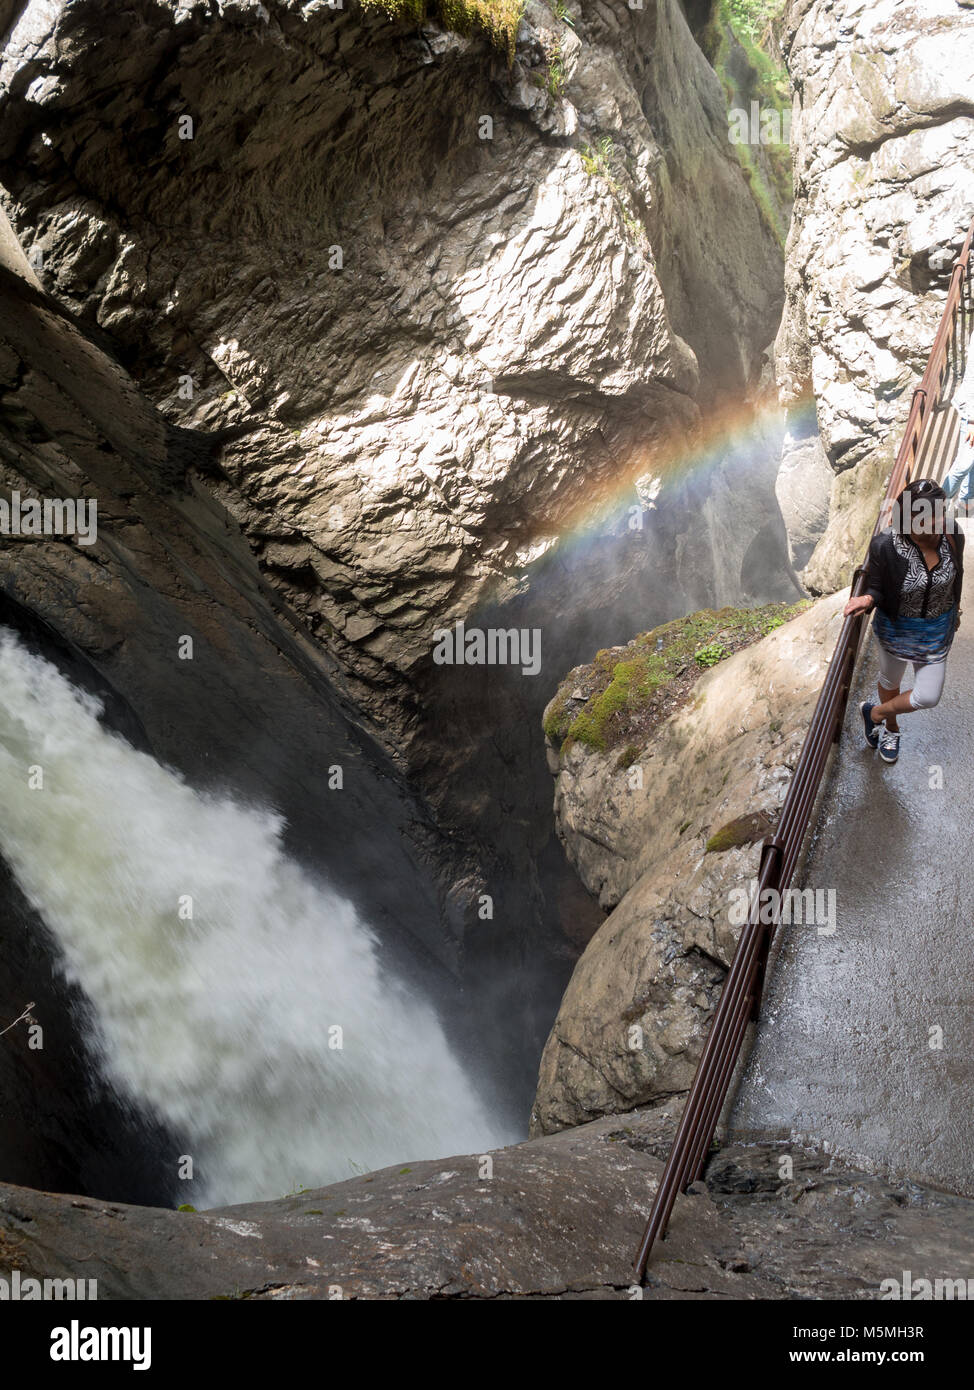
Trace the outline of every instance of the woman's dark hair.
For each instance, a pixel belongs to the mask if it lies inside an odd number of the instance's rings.
[[[910,535],[912,522],[916,517],[929,515],[934,523],[934,535],[943,535],[946,530],[952,529],[951,520],[947,514],[947,497],[942,487],[932,479],[922,478],[908,483],[896,498],[893,509],[892,526],[901,535]]]

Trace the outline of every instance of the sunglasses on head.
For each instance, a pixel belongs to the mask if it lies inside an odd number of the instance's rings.
[[[944,496],[943,489],[936,483],[928,479],[922,479],[908,485],[904,491],[908,491],[912,497],[932,496]]]

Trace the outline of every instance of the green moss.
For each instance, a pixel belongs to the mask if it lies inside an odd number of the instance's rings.
[[[727,823],[708,839],[705,848],[705,853],[718,853],[765,838],[771,827],[770,819],[763,811],[742,815]]]
[[[516,32],[523,12],[525,0],[360,0],[363,8],[383,11],[391,18],[418,25],[429,17],[436,19],[447,29],[465,35],[478,31],[483,32],[495,46],[506,52],[509,58],[513,59]]]
[[[600,751],[622,748],[618,766],[631,766],[658,723],[671,711],[667,707],[671,686],[685,699],[691,685],[707,668],[778,627],[808,607],[808,599],[794,604],[773,604],[751,609],[702,610],[659,626],[633,639],[626,647],[599,650],[589,665],[573,669],[564,679],[545,713],[544,734],[564,752],[576,741]]]
[[[192,1204],[185,1203],[178,1206],[177,1211],[190,1212],[195,1213],[197,1209]]]
[[[665,680],[667,673],[665,660],[655,654],[648,656],[639,656],[630,661],[618,662],[614,665],[609,683],[601,693],[589,701],[585,707],[576,717],[571,729],[572,738],[599,749],[606,749],[608,730],[618,715],[649,698]]]
[[[547,709],[543,722],[543,729],[546,736],[551,742],[559,743],[566,737],[570,721],[567,711],[568,690],[563,686]]]
[[[779,211],[778,202],[784,190],[777,186],[778,179],[768,180],[759,167],[751,148],[746,144],[733,144],[731,147],[741,164],[744,174],[763,220],[783,249],[787,235],[787,223]],[[788,191],[786,201],[791,202],[790,154],[787,166]],[[768,156],[773,168],[781,163]],[[775,188],[776,198],[771,192]],[[769,146],[765,150],[774,148]]]
[[[635,744],[629,743],[622,751],[617,761],[616,767],[621,770],[630,768],[635,764],[639,754],[639,747]]]
[[[775,110],[783,124],[791,110],[791,91],[787,71],[776,50],[771,33],[785,8],[786,0],[719,0],[701,43],[722,84],[728,107],[749,110],[750,100],[757,100],[762,110]],[[760,145],[760,158],[748,144],[730,144],[739,161],[763,220],[783,248],[793,195],[791,156],[788,143]]]

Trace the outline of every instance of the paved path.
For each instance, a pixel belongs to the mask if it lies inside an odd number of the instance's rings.
[[[803,884],[836,891],[836,930],[831,937],[803,923],[784,927],[767,991],[762,1021],[731,1116],[731,1131],[809,1139],[866,1165],[974,1195],[974,604],[966,594],[966,614],[949,658],[945,693],[938,708],[902,717],[900,761],[887,767],[863,743],[857,703],[875,695],[876,646],[870,633]]]

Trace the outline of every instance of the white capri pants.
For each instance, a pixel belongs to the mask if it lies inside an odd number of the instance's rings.
[[[942,695],[945,678],[946,659],[938,662],[916,664],[892,655],[877,641],[879,652],[879,684],[888,689],[899,689],[907,665],[914,664],[914,684],[909,696],[912,709],[931,708],[937,705]]]

